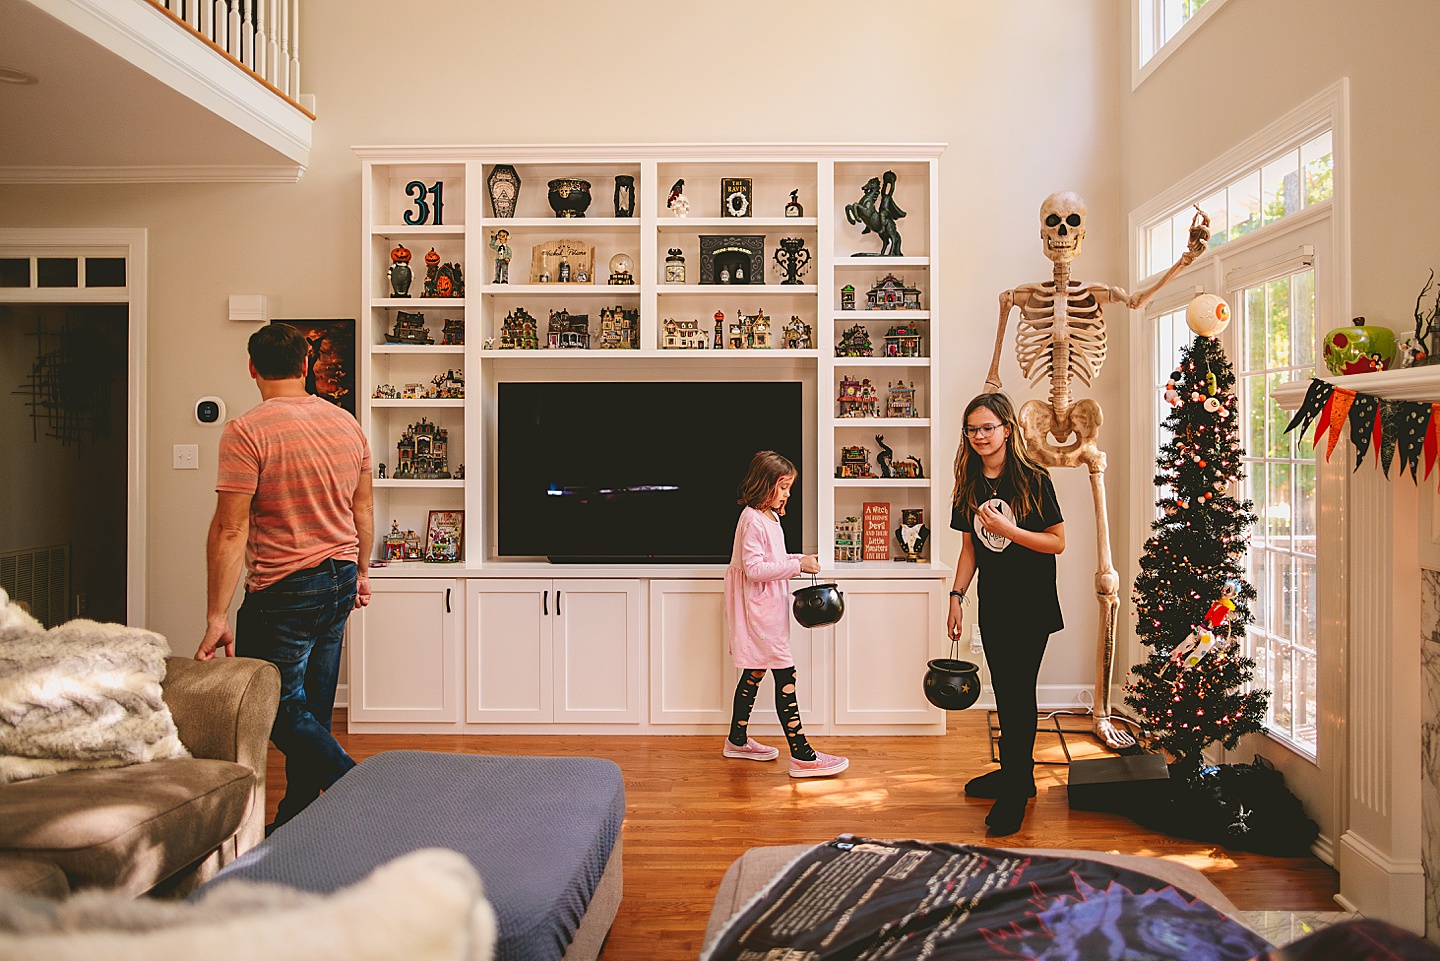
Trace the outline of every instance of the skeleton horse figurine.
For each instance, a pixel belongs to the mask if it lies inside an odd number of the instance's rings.
[[[1022,375],[1033,385],[1048,378],[1050,385],[1049,401],[1028,400],[1021,408],[1018,421],[1033,458],[1048,468],[1086,466],[1090,475],[1097,532],[1098,567],[1095,582],[1099,613],[1093,724],[1095,736],[1112,750],[1134,746],[1134,737],[1112,720],[1111,688],[1113,679],[1118,609],[1118,576],[1112,564],[1104,483],[1106,455],[1097,441],[1104,414],[1098,402],[1087,398],[1072,402],[1071,381],[1076,378],[1089,388],[1103,365],[1107,350],[1103,313],[1108,304],[1122,304],[1128,309],[1140,309],[1164,286],[1205,252],[1210,233],[1208,217],[1198,207],[1190,228],[1188,246],[1173,266],[1150,289],[1131,295],[1118,286],[1085,283],[1071,279],[1070,262],[1077,258],[1085,235],[1087,207],[1078,195],[1069,191],[1054,193],[1041,204],[1041,232],[1045,256],[1053,262],[1053,280],[1026,284],[999,294],[999,321],[992,362],[985,385],[988,392],[1001,390],[999,368],[1005,331],[1013,307],[1022,312],[1016,331],[1016,353]]]

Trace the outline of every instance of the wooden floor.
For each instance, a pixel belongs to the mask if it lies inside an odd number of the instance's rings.
[[[711,902],[725,868],[751,846],[821,842],[842,833],[1035,847],[1060,847],[1161,856],[1197,868],[1243,910],[1337,910],[1338,874],[1316,858],[1274,858],[1151,833],[1121,816],[1072,811],[1067,807],[1064,764],[1037,767],[1038,792],[1021,832],[997,842],[986,841],[984,819],[990,802],[963,797],[963,781],[992,768],[984,711],[952,712],[946,737],[816,737],[817,748],[851,757],[850,770],[833,779],[792,779],[787,776],[783,738],[767,739],[781,748],[780,761],[764,763],[721,758],[721,737],[665,736],[513,736],[336,735],[357,761],[387,750],[605,757],[615,761],[624,772],[628,811],[624,827],[624,898],[603,956],[606,961],[674,961],[697,958]],[[267,823],[283,790],[283,758],[271,746]],[[1041,732],[1036,758],[1063,760],[1057,735]],[[1103,753],[1093,738],[1071,734],[1066,741],[1076,757]],[[345,732],[343,711],[336,716],[336,732]]]

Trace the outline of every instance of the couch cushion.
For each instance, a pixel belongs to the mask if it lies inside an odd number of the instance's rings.
[[[111,887],[137,895],[209,853],[235,832],[250,803],[253,774],[247,766],[225,761],[187,758],[159,760],[122,768],[73,771],[0,787],[0,850],[51,860],[67,875],[71,888]]]
[[[16,856],[0,855],[0,892],[21,894],[54,899],[64,898],[70,891],[64,873],[50,861]]]

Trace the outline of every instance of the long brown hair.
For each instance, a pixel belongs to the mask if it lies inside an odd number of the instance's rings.
[[[966,407],[962,421],[962,435],[955,462],[955,484],[951,502],[973,516],[989,497],[983,478],[983,462],[964,432],[970,414],[981,407],[991,411],[1008,430],[1006,442],[1006,455],[1001,478],[1008,479],[1017,501],[1011,505],[1018,519],[1039,511],[1041,506],[1041,476],[1048,476],[1048,471],[1029,455],[1013,404],[1005,393],[978,394]]]
[[[754,455],[737,489],[737,504],[748,506],[758,510],[768,506],[780,480],[787,476],[794,477],[798,474],[792,462],[776,451],[762,450]]]

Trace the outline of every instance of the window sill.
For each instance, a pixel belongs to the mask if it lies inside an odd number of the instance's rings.
[[[1440,363],[1425,366],[1361,374],[1341,375],[1325,375],[1321,379],[1336,386],[1388,399],[1430,403],[1440,403]],[[1282,409],[1290,412],[1299,408],[1309,388],[1309,380],[1297,380],[1281,385],[1272,392],[1272,396]]]

